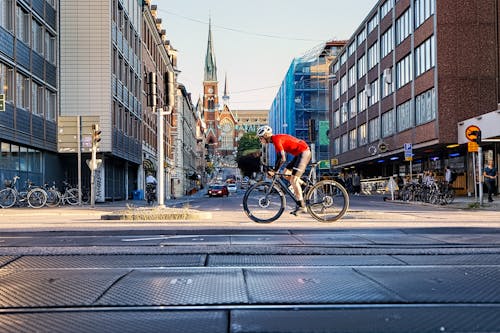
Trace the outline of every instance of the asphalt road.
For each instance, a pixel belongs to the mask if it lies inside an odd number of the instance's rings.
[[[331,224],[318,223],[306,216],[295,217],[288,214],[274,223],[265,225],[253,223],[241,212],[239,194],[228,198],[197,198],[193,200],[177,200],[178,205],[212,213],[212,218],[201,221],[114,222],[99,220],[101,215],[118,207],[99,207],[94,210],[32,210],[2,211],[0,222],[0,332],[493,332],[500,332],[500,288],[500,229],[497,211],[475,211],[418,205],[405,205],[384,202],[378,198],[354,197],[350,211],[342,221]]]

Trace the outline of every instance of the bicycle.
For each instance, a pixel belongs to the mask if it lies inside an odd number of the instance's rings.
[[[149,184],[146,184],[146,196],[147,204],[150,205],[154,204],[154,203],[156,200],[156,184],[151,183],[147,183]]]
[[[62,203],[65,204],[73,205],[78,205],[79,203],[79,195],[80,191],[79,191],[78,187],[72,187],[67,181],[63,181],[64,192],[62,195]],[[81,192],[81,200],[83,204],[88,204],[90,201],[90,193],[86,190],[85,190]]]
[[[59,206],[62,202],[62,195],[57,189],[54,181],[52,186],[49,186],[48,183],[45,183],[42,188],[44,189],[47,195],[47,199],[46,204],[49,207],[55,207]]]
[[[47,195],[45,191],[41,188],[33,186],[33,183],[28,180],[27,182],[27,189],[22,191],[18,191],[16,187],[17,180],[21,178],[18,176],[14,176],[13,180],[4,180],[5,189],[0,191],[0,208],[9,208],[17,204],[26,204],[33,208],[39,208],[43,207],[46,203],[47,199]]]
[[[243,199],[243,207],[244,211],[249,218],[255,222],[260,223],[271,223],[280,217],[283,213],[286,207],[286,195],[290,196],[297,205],[299,203],[289,185],[285,180],[285,173],[276,172],[269,180],[262,180],[249,187],[245,193]],[[308,212],[312,217],[321,222],[331,222],[336,221],[343,217],[349,206],[349,196],[345,188],[339,182],[332,180],[323,180],[316,182],[313,175],[318,163],[311,163],[308,175],[301,178],[304,182],[303,189],[305,203]],[[265,169],[270,167],[265,165]]]

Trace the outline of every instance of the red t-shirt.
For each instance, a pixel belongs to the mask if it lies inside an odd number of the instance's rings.
[[[276,134],[271,137],[274,146],[277,153],[284,151],[293,155],[296,156],[305,151],[309,148],[306,142],[290,135],[286,134]]]

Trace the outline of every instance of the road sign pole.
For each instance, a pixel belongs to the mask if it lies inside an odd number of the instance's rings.
[[[478,169],[479,191],[478,189],[479,195],[479,202],[482,206],[483,202],[483,178],[482,173],[483,165],[482,152],[482,148],[480,145],[478,148]]]
[[[81,206],[82,204],[81,190],[82,188],[82,170],[81,163],[82,159],[81,152],[81,116],[77,116],[76,118],[77,124],[77,155],[78,181],[77,179],[78,185],[78,205]]]

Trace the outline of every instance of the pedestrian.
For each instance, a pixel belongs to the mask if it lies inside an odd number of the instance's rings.
[[[492,198],[495,187],[495,182],[497,175],[497,168],[493,166],[493,160],[489,160],[487,166],[485,167],[483,172],[484,180],[488,190],[488,202],[493,202],[493,198]]]
[[[360,194],[361,190],[361,180],[359,174],[355,171],[352,177],[352,183],[354,195],[358,196]]]
[[[451,178],[452,176],[452,172],[450,168],[448,167],[450,166],[446,166],[445,169],[445,179],[446,183],[450,184],[452,182]]]
[[[147,186],[148,184],[155,185],[157,184],[157,181],[155,177],[150,173],[149,172],[146,178],[146,182]]]
[[[301,181],[301,177],[311,159],[311,152],[306,142],[288,134],[273,134],[272,128],[266,125],[260,127],[257,131],[257,135],[261,143],[266,144],[272,143],[274,145],[276,153],[276,160],[274,169],[268,171],[268,175],[272,177],[287,160],[287,153],[293,155],[292,161],[285,166],[285,173],[290,175],[289,180],[294,192],[297,201],[297,205],[294,211],[290,212],[296,216],[299,212],[305,212],[305,202],[304,202],[302,189],[300,185]]]

